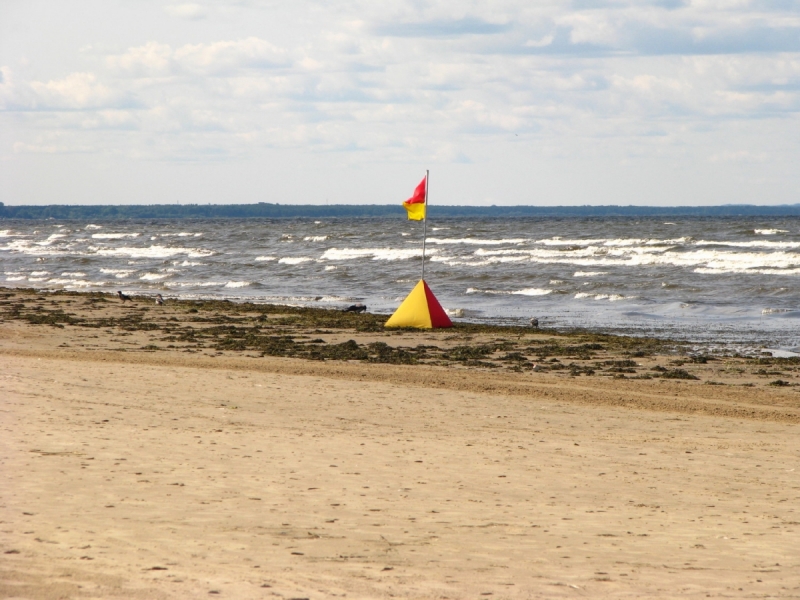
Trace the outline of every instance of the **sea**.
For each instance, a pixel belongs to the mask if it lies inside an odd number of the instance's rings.
[[[598,332],[668,338],[708,349],[793,356],[800,353],[800,218],[437,218],[431,210],[425,246],[425,279],[453,321],[527,326],[536,317],[541,327],[559,330],[582,328]],[[211,298],[341,309],[364,302],[370,312],[390,314],[422,276],[423,223],[394,218],[300,219],[249,219],[56,221],[0,220],[0,285],[41,289],[116,292],[186,299]]]

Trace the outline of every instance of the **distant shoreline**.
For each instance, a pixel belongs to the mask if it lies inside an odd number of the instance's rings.
[[[292,205],[265,203],[246,204],[122,205],[5,205],[0,202],[0,220],[17,219],[29,220],[44,219],[69,220],[240,218],[403,218],[405,213],[401,204],[380,205]],[[661,217],[665,218],[712,217],[800,217],[800,204],[766,206],[748,205],[690,206],[663,207],[606,205],[602,206],[532,206],[528,205],[508,206],[431,206],[431,215],[440,218],[556,218]]]

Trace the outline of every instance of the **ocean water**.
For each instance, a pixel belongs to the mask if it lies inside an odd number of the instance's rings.
[[[428,226],[426,280],[453,319],[506,324],[524,324],[536,316],[544,327],[586,327],[599,331],[675,338],[713,344],[795,351],[800,345],[800,218],[691,218],[668,221],[662,218],[437,219],[432,208]],[[391,313],[421,276],[422,223],[395,219],[208,220],[32,221],[0,221],[0,285],[49,289],[119,291],[185,298],[223,298],[341,308],[358,301],[367,304],[371,312]]]

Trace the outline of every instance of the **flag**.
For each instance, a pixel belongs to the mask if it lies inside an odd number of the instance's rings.
[[[426,212],[426,178],[424,178],[415,189],[414,193],[411,198],[402,203],[407,212],[409,220],[424,220]]]

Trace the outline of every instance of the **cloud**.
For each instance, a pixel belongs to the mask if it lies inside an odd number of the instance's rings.
[[[205,18],[207,16],[208,12],[206,8],[198,4],[192,3],[179,4],[167,5],[164,9],[165,12],[170,15],[176,17],[191,20],[197,20]]]
[[[267,69],[287,65],[288,61],[287,53],[265,40],[255,37],[250,37],[242,40],[222,41],[205,44],[190,44],[174,49],[169,45],[152,41],[142,46],[129,48],[125,53],[107,57],[106,63],[111,69],[146,76],[173,75],[187,73],[220,75],[231,74],[238,70],[247,69]]]
[[[98,148],[86,145],[82,145],[74,143],[64,142],[56,139],[49,141],[39,140],[33,143],[19,142],[15,142],[12,147],[15,154],[65,154],[88,153],[96,152]]]
[[[374,33],[378,35],[402,37],[449,37],[469,35],[487,35],[500,34],[508,31],[512,26],[507,23],[495,23],[476,18],[463,18],[448,20],[434,20],[414,22],[396,22],[379,24],[373,27]]]
[[[746,150],[742,150],[738,151],[726,151],[714,154],[709,158],[710,162],[715,163],[762,163],[768,161],[768,155],[763,152],[754,153]]]
[[[481,161],[481,152],[523,141],[556,157],[604,152],[616,139],[621,158],[684,153],[689,136],[712,138],[720,130],[742,123],[796,118],[800,111],[800,48],[796,48],[798,20],[789,9],[753,8],[748,2],[654,0],[646,2],[620,0],[574,3],[497,0],[491,7],[443,1],[429,4],[392,0],[387,5],[304,3],[281,9],[236,8],[250,16],[261,35],[237,39],[210,37],[199,43],[183,44],[164,37],[106,55],[96,73],[84,69],[48,82],[17,83],[9,70],[1,70],[0,103],[66,112],[31,119],[31,128],[72,132],[86,148],[117,144],[116,151],[136,157],[167,160],[171,156],[229,159],[267,148],[294,148],[310,152],[335,152],[388,160]],[[173,4],[164,9],[176,17],[196,18],[201,5]],[[726,148],[703,149],[699,161],[731,162]],[[111,129],[119,134],[116,141],[99,137]],[[201,27],[215,32],[214,23],[209,18]],[[220,3],[214,10],[231,10],[232,3]],[[68,147],[47,142],[41,147]],[[747,150],[759,157],[760,147]]]
[[[83,72],[72,73],[63,78],[45,82],[35,81],[19,84],[9,78],[10,70],[6,68],[5,82],[0,92],[0,110],[13,111],[81,111],[120,107],[131,107],[137,105],[131,95],[112,89],[100,82],[93,73]]]

